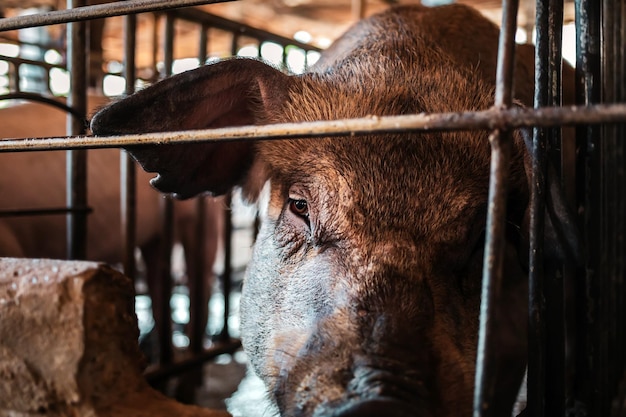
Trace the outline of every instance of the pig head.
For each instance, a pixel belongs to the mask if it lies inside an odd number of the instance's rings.
[[[162,191],[184,198],[205,192],[219,194],[239,185],[250,202],[258,201],[262,190],[263,221],[244,283],[241,308],[243,344],[258,375],[265,381],[271,397],[283,416],[436,416],[471,415],[490,158],[487,131],[411,132],[410,133],[251,142],[239,141],[133,147],[129,150],[147,171],[159,173],[152,184]],[[416,6],[395,7],[358,24],[327,50],[310,72],[293,77],[254,59],[231,59],[174,76],[102,110],[92,121],[93,132],[103,135],[391,115],[488,109],[492,104],[498,29],[470,8],[458,5],[432,9]],[[498,362],[502,390],[497,407],[505,416],[510,411],[526,361],[526,221],[529,198],[526,149],[518,131],[511,167],[505,271],[504,306],[498,312],[504,329],[499,336]],[[532,89],[532,62],[518,63],[516,88],[525,94]]]

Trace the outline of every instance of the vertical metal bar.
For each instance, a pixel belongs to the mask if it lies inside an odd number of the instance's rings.
[[[162,238],[160,251],[161,265],[158,278],[161,282],[162,288],[160,300],[158,300],[163,332],[160,336],[161,358],[161,364],[171,363],[173,358],[171,313],[170,308],[170,301],[172,294],[171,269],[171,258],[173,239],[173,200],[169,197],[165,197],[161,201]],[[174,26],[175,20],[170,14],[165,14],[164,53],[164,76],[168,76],[172,75]]]
[[[623,376],[626,364],[626,352],[625,335],[622,329],[626,328],[626,287],[625,283],[626,267],[626,252],[624,231],[626,230],[626,222],[623,216],[617,216],[617,228],[620,232],[618,236],[618,255],[619,267],[616,284],[617,306],[615,325],[617,333],[616,338],[616,347],[618,367]],[[618,6],[615,12],[618,17],[619,26],[616,30],[616,39],[615,50],[618,57],[616,64],[617,86],[617,101],[626,103],[626,83],[618,81],[626,79],[626,52],[624,48],[626,44],[626,0],[616,1]],[[616,191],[621,197],[617,213],[626,213],[626,172],[625,167],[626,149],[622,142],[617,157],[620,162],[619,166],[621,182]],[[618,126],[617,138],[626,138],[626,122]],[[626,404],[622,406],[625,413]]]
[[[136,279],[136,265],[134,253],[136,242],[136,168],[133,161],[126,151],[120,150],[120,189],[122,252],[122,258],[124,273],[133,279]],[[135,71],[136,67],[135,60],[136,38],[136,15],[125,15],[124,20],[124,77],[126,82],[125,91],[125,95],[131,95],[135,89]]]
[[[579,158],[577,162],[578,181],[577,186],[578,206],[582,208],[582,232],[587,251],[585,265],[578,272],[576,294],[577,327],[576,380],[574,388],[577,402],[584,408],[587,415],[600,415],[596,399],[598,387],[595,373],[597,353],[596,335],[593,330],[598,324],[597,307],[598,297],[598,281],[602,278],[601,263],[602,251],[600,231],[601,195],[602,174],[600,153],[603,146],[598,126],[577,126],[576,135]],[[575,0],[576,34],[577,39],[576,84],[577,103],[588,105],[600,102],[600,2],[593,0]]]
[[[365,0],[352,0],[351,3],[351,8],[352,20],[357,21],[361,19],[365,16],[366,8],[366,4]]]
[[[68,105],[72,107],[85,118],[87,110],[87,101],[86,97],[87,85],[86,23],[82,22],[68,24],[67,36],[68,54],[68,69],[71,79],[71,93],[68,99]],[[71,150],[66,152],[66,168],[67,182],[66,197],[68,208],[87,207],[87,155],[85,150]],[[84,210],[70,212],[67,217],[67,255],[69,259],[86,259],[87,231],[87,215]],[[72,115],[68,115],[67,124],[67,134],[72,135],[85,134],[85,122]],[[68,9],[85,5],[85,0],[68,0],[67,5]]]
[[[230,298],[232,283],[232,234],[233,230],[231,205],[232,201],[232,193],[228,193],[225,197],[224,222],[224,268],[222,276],[222,286],[224,298],[224,306],[223,327],[220,333],[220,339],[226,341],[230,339],[229,328]],[[231,46],[231,54],[236,55],[238,48],[238,40],[239,38],[237,34],[233,34],[233,40]]]
[[[496,310],[500,303],[502,282],[506,219],[506,200],[508,184],[508,170],[512,148],[511,133],[497,129],[490,135],[491,149],[491,166],[486,241],[484,259],[479,332],[473,415],[477,417],[495,415],[498,411],[495,405],[497,393],[496,333],[499,327]],[[495,107],[509,107],[512,102],[512,85],[514,61],[516,22],[518,1],[503,1],[502,29],[500,34],[497,67]]]
[[[232,34],[231,45],[231,54],[232,56],[236,56],[238,52],[238,48],[239,40],[240,37],[238,33],[234,33]]]
[[[9,90],[15,92],[21,92],[20,87],[19,64],[14,62],[8,61],[9,65]]]
[[[531,415],[538,417],[543,417],[545,409],[545,336],[546,332],[545,317],[544,270],[543,256],[545,199],[545,174],[547,165],[546,148],[547,141],[545,129],[535,127],[533,133],[531,194],[529,272],[529,328],[527,398],[528,396],[527,412]],[[540,107],[548,104],[548,82],[549,73],[548,69],[549,49],[547,28],[549,19],[549,8],[546,2],[538,0],[536,6],[536,31],[537,35],[535,54],[535,90],[534,103],[535,107]]]
[[[154,80],[158,79],[158,69],[157,65],[158,61],[159,43],[159,29],[160,13],[153,13],[152,18],[153,16],[152,35],[152,42],[151,46],[152,46],[151,52],[152,64],[152,68]]]
[[[192,273],[188,273],[190,301],[190,348],[193,353],[201,353],[204,349],[204,339],[208,314],[208,283],[207,281],[210,271],[206,271],[204,259],[205,257],[206,237],[206,199],[199,196],[196,200],[196,206],[197,222],[195,230],[195,235],[192,240],[194,244],[193,248],[185,248],[186,251],[190,250],[194,252],[192,257],[194,264],[194,268],[188,268],[188,272],[193,271]],[[200,29],[198,58],[200,65],[206,61],[208,40],[207,36],[208,26],[202,25]]]
[[[599,412],[605,415],[609,415],[611,399],[614,391],[610,381],[612,371],[609,367],[609,361],[612,350],[610,339],[611,324],[608,319],[611,315],[609,289],[615,277],[615,264],[613,239],[616,232],[614,215],[616,208],[617,196],[612,193],[616,180],[615,176],[616,170],[614,153],[617,146],[615,139],[615,125],[602,125],[599,130],[603,143],[601,158],[602,158],[602,203],[600,215],[602,250],[603,255],[602,266],[603,272],[598,283],[599,297],[597,308],[600,319],[596,325],[598,353],[596,364]],[[608,1],[601,1],[601,42],[600,46],[601,64],[601,101],[605,103],[615,102],[614,80],[614,55],[612,48],[615,39],[613,31],[615,20],[613,5]]]
[[[220,334],[220,339],[227,342],[230,338],[229,329],[230,297],[232,286],[232,240],[233,226],[231,214],[232,197],[232,193],[228,193],[225,197],[224,224],[224,268],[222,278],[222,283],[224,299],[224,308],[223,327]]]
[[[563,415],[565,408],[565,341],[563,279],[562,271],[553,264],[549,264],[544,272],[542,265],[544,261],[542,252],[534,258],[530,276],[529,325],[531,343],[529,347],[529,389],[529,407],[535,415]],[[562,61],[561,54],[563,7],[563,0],[551,0],[547,2],[537,2],[537,34],[535,96],[535,107],[561,105],[561,81]],[[561,160],[561,132],[559,128],[535,129],[534,147],[537,152],[538,163],[533,167],[533,188],[545,187],[546,178],[540,171],[548,174],[548,156],[552,149],[553,160],[557,162]],[[542,201],[536,207],[531,220],[531,248],[542,247],[543,235],[543,216],[545,212],[544,188],[541,192]],[[553,164],[550,170],[554,176],[557,164]],[[532,273],[533,268],[545,276]],[[549,181],[557,182],[559,178],[553,178]],[[539,359],[535,360],[534,355],[538,355]],[[534,228],[536,223],[537,230],[533,233]]]

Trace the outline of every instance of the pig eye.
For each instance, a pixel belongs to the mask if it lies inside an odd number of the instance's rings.
[[[308,204],[306,200],[298,199],[289,199],[289,208],[291,212],[307,221],[307,223],[309,219],[309,215]]]

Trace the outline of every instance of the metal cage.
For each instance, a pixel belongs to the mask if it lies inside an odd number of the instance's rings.
[[[454,114],[413,115],[241,128],[229,128],[177,133],[123,136],[112,138],[83,138],[79,123],[69,138],[1,140],[0,151],[23,151],[47,149],[72,149],[73,169],[67,172],[76,187],[68,192],[71,222],[68,242],[74,255],[79,257],[84,243],[85,214],[83,149],[146,143],[153,140],[165,143],[231,139],[250,140],[308,136],[357,135],[378,131],[481,129],[491,130],[492,162],[474,409],[475,417],[493,415],[492,403],[497,394],[491,360],[498,324],[493,315],[502,283],[502,241],[504,237],[508,161],[512,128],[533,127],[533,174],[530,257],[528,399],[527,415],[626,416],[625,331],[625,276],[626,197],[625,154],[626,98],[626,2],[622,0],[575,0],[577,57],[576,62],[576,107],[561,107],[561,37],[563,14],[563,0],[536,1],[536,44],[535,109],[512,108],[511,86],[514,39],[519,1],[504,0],[495,103],[489,111]],[[68,23],[69,65],[75,87],[85,85],[84,28],[86,20],[130,13],[126,18],[126,54],[124,72],[130,94],[136,73],[133,60],[135,24],[134,12],[159,12],[165,15],[165,68],[171,68],[174,19],[194,21],[202,27],[198,55],[203,62],[206,57],[206,29],[213,25],[233,32],[233,50],[241,34],[313,50],[308,46],[180,7],[212,3],[216,1],[187,0],[151,1],[138,0],[92,6],[75,3],[76,8],[39,15],[0,20],[0,31],[58,23]],[[544,265],[542,240],[546,207],[545,192],[548,161],[553,163],[575,209],[585,253],[579,265]],[[189,369],[216,354],[196,348],[197,357],[172,365],[170,352],[161,353],[166,366],[154,374],[155,380]],[[68,104],[74,112],[85,116],[84,89],[76,88]],[[561,126],[576,126],[576,143],[561,141]],[[132,249],[132,186],[128,188],[128,235],[131,239],[127,246]],[[236,343],[217,351],[232,351]],[[127,261],[127,272],[132,274],[131,261]],[[228,289],[229,272],[223,278]],[[133,168],[128,165],[130,179]]]

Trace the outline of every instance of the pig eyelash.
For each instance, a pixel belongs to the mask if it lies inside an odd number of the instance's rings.
[[[295,199],[289,198],[288,203],[289,210],[295,215],[299,217],[305,221],[310,226],[309,210],[307,201],[302,199]]]

